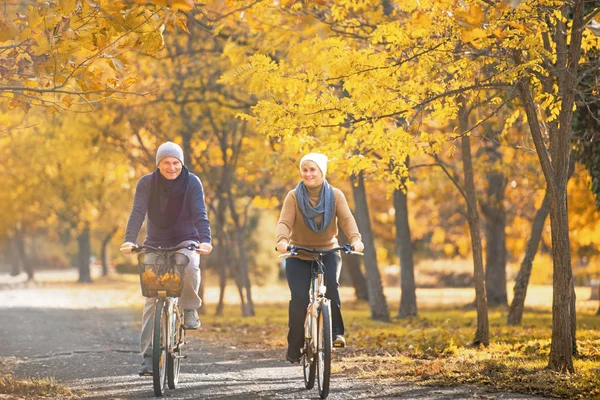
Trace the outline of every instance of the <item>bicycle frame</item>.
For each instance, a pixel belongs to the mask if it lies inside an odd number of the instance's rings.
[[[163,396],[166,382],[171,390],[177,386],[180,365],[179,360],[186,357],[181,354],[181,348],[185,341],[185,330],[183,326],[183,319],[182,312],[178,304],[178,297],[169,296],[167,290],[157,290],[154,303],[155,307],[153,329],[153,381],[155,396]],[[170,253],[183,249],[194,250],[198,249],[197,245],[192,244],[171,248],[158,248],[147,245],[135,245],[132,251],[139,252],[146,249],[152,252],[158,252],[157,257],[167,259]]]
[[[315,258],[312,267],[312,274],[311,283],[310,298],[305,321],[305,339],[309,340],[311,353],[309,355],[312,363],[314,354],[316,354],[316,344],[315,339],[317,336],[317,331],[318,327],[315,322],[319,315],[319,312],[324,302],[329,303],[329,299],[325,298],[326,291],[326,287],[324,283],[324,264],[320,256],[319,258]]]
[[[310,297],[306,312],[304,327],[304,346],[302,350],[302,359],[304,374],[305,389],[312,389],[315,382],[315,375],[318,379],[319,396],[324,399],[328,396],[331,372],[331,353],[333,345],[332,334],[331,307],[330,300],[326,298],[325,269],[323,258],[327,254],[339,251],[343,251],[348,254],[363,254],[354,251],[351,245],[347,244],[343,246],[325,250],[312,249],[298,246],[287,246],[288,253],[279,256],[281,257],[298,255],[298,251],[303,251],[314,255],[311,267],[311,275]]]

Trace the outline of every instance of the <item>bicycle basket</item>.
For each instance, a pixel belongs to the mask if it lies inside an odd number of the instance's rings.
[[[175,259],[175,253],[146,252],[148,253],[141,253],[138,258],[140,282],[143,297],[157,297],[159,291],[166,291],[167,297],[179,297],[183,288],[183,282],[184,272],[187,262],[183,264],[176,264]]]

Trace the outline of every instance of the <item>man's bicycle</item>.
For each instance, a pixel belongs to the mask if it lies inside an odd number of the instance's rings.
[[[170,389],[175,389],[178,383],[180,368],[180,360],[185,357],[181,349],[185,343],[185,330],[183,326],[183,313],[181,308],[178,304],[178,299],[183,288],[184,271],[188,264],[189,260],[184,254],[178,254],[186,259],[185,263],[177,263],[176,252],[181,249],[198,250],[198,246],[194,244],[168,248],[159,248],[147,245],[135,245],[131,251],[140,252],[138,259],[142,296],[155,298],[155,305],[152,342],[152,358],[153,366],[152,370],[154,394],[158,397],[163,396],[166,383]]]
[[[326,250],[312,249],[299,246],[288,246],[287,252],[279,257],[288,257],[298,255],[298,251],[314,254],[312,266],[312,274],[310,290],[310,300],[307,309],[304,327],[305,338],[304,347],[301,349],[305,388],[312,389],[317,378],[319,396],[323,399],[327,398],[329,391],[331,368],[332,334],[331,309],[330,301],[325,296],[326,292],[325,279],[325,267],[322,259],[326,254],[339,251],[343,251],[348,254],[363,255],[354,251],[352,245],[347,245]]]

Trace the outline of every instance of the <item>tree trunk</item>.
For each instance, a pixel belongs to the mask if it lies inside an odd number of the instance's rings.
[[[360,257],[343,253],[342,258],[343,267],[342,271],[346,270],[348,274],[351,283],[354,288],[356,299],[360,301],[368,301],[367,282],[361,270],[361,261]],[[342,229],[338,228],[338,232],[339,243],[342,244],[348,243],[347,237]]]
[[[110,246],[109,246],[113,236],[117,232],[117,228],[114,228],[103,240],[101,246],[101,251],[102,273],[103,276],[107,276],[109,271],[108,272],[110,261],[109,263],[110,257]]]
[[[17,246],[15,237],[13,235],[9,240],[7,247],[7,255],[8,255],[7,259],[11,266],[11,270],[10,275],[13,276],[18,276],[21,271],[20,264],[20,260],[18,256]]]
[[[356,218],[357,224],[365,245],[364,254],[364,261],[365,265],[367,286],[371,316],[373,320],[389,321],[390,319],[387,302],[383,290],[380,273],[378,269],[374,239],[371,226],[364,182],[362,172],[358,176],[354,175],[351,178],[356,208]]]
[[[218,269],[219,287],[219,298],[215,313],[216,316],[222,316],[224,307],[224,299],[226,287],[227,271],[227,265],[229,265],[228,258],[226,255],[226,248],[224,240],[224,235],[219,226],[216,233],[217,242],[216,251]]]
[[[88,223],[86,223],[82,231],[78,237],[78,256],[79,278],[78,282],[83,283],[87,283],[92,282],[90,270],[91,243],[90,240],[90,228]]]
[[[416,289],[414,274],[414,263],[412,250],[411,235],[408,216],[407,198],[406,194],[401,190],[395,189],[394,194],[395,222],[396,230],[396,246],[400,262],[400,270],[401,280],[400,284],[401,292],[401,296],[398,314],[398,318],[415,317],[417,314]]]
[[[221,193],[218,200],[218,204],[216,208],[216,225],[212,227],[215,231],[216,245],[217,269],[219,281],[219,298],[215,313],[216,316],[223,316],[224,301],[227,279],[227,267],[233,265],[227,250],[229,246],[226,239],[225,224],[226,201],[223,197],[223,193]]]
[[[552,234],[552,251],[554,263],[553,276],[553,313],[552,326],[553,326],[549,367],[555,371],[574,372],[572,357],[573,350],[574,314],[572,306],[572,278],[568,224],[568,217],[566,203],[566,184],[565,187],[550,195],[550,215]]]
[[[491,140],[484,150],[488,158],[489,165],[491,169],[487,176],[488,186],[486,193],[486,198],[482,203],[482,207],[486,237],[486,247],[485,280],[488,305],[493,306],[507,305],[506,260],[507,251],[505,230],[506,224],[506,215],[504,207],[505,176],[500,168],[502,156],[498,149],[497,141]]]
[[[15,233],[14,240],[15,238],[16,251],[20,264],[23,268],[27,275],[27,280],[31,282],[34,278],[34,272],[31,264],[28,259],[26,250],[24,232],[20,229]]]
[[[480,226],[474,181],[471,151],[470,140],[470,136],[465,133],[461,140],[461,144],[464,174],[466,201],[467,199],[467,213],[470,230],[474,265],[474,280],[476,296],[477,320],[477,329],[474,341],[474,344],[482,344],[485,346],[489,346],[489,330],[488,313],[484,275]],[[468,132],[468,112],[465,104],[461,104],[459,111],[459,121],[461,132]]]
[[[244,288],[246,299],[246,304],[242,310],[243,316],[255,316],[254,304],[252,299],[250,279],[249,278],[249,271],[247,253],[245,248],[244,227],[239,227],[236,229],[237,239],[237,243],[239,255],[239,268],[242,287]]]
[[[533,221],[530,237],[527,243],[526,248],[525,255],[522,261],[516,280],[514,287],[514,296],[509,310],[508,319],[508,325],[514,326],[521,325],[524,308],[524,304],[532,268],[532,264],[539,246],[545,221],[549,212],[549,199],[547,191],[540,207],[537,211]]]

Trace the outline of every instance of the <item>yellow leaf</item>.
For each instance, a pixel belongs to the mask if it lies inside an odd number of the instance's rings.
[[[71,104],[72,104],[74,99],[69,95],[67,95],[63,97],[62,102],[65,107],[70,108]]]
[[[0,42],[3,42],[8,41],[13,39],[17,36],[18,32],[17,27],[12,22],[8,21],[0,21]]]
[[[171,4],[171,8],[176,11],[178,10],[185,11],[189,11],[193,9],[194,7],[194,1],[192,0],[172,0]]]
[[[68,14],[74,11],[77,5],[77,1],[75,0],[60,0],[59,3],[60,8],[62,9],[64,13]]]
[[[464,27],[461,31],[461,35],[462,41],[466,43],[470,43],[479,39],[485,38],[487,35],[485,31],[483,29],[479,28],[469,29],[464,29]]]
[[[187,18],[183,17],[178,17],[176,21],[178,26],[184,31],[189,34],[190,33],[187,26]]]

